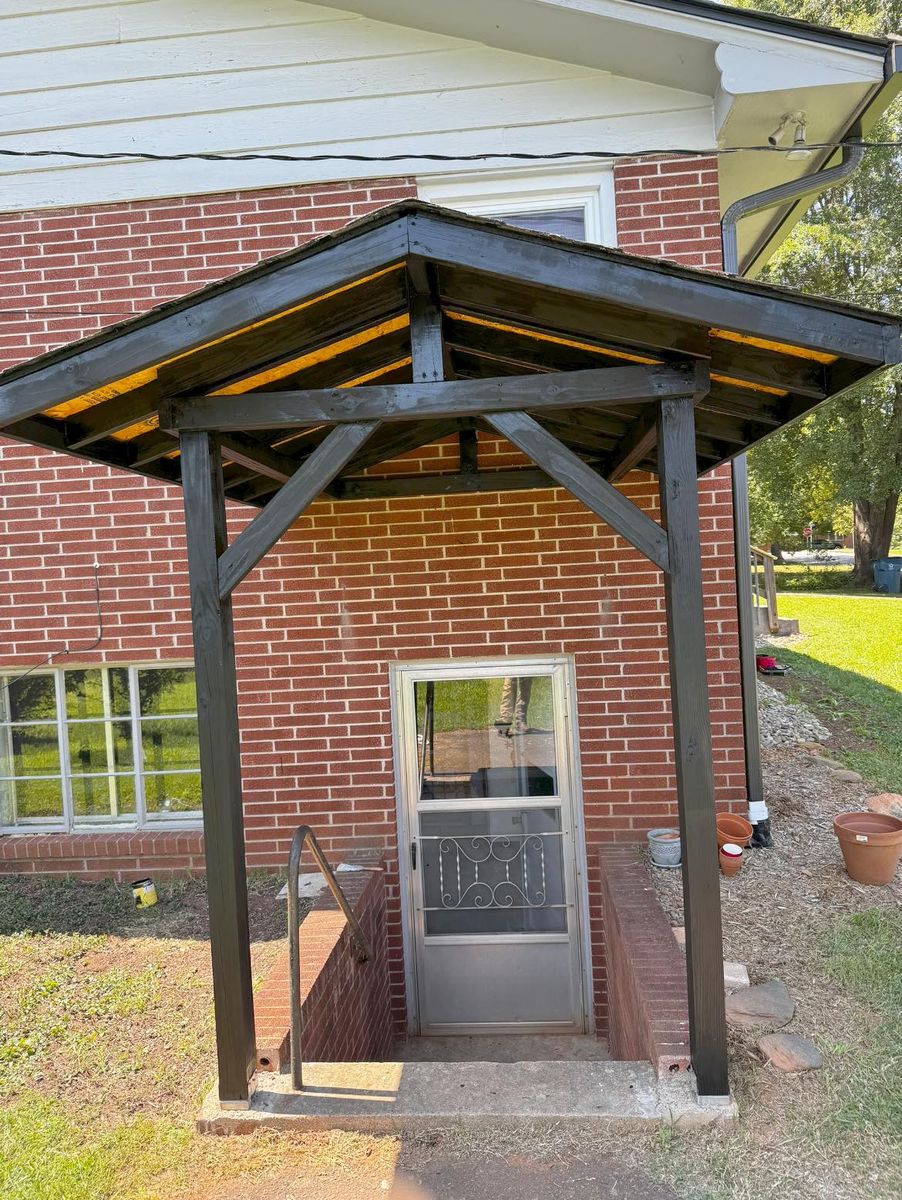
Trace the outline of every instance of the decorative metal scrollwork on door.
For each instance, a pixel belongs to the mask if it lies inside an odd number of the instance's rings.
[[[548,833],[426,837],[421,840],[436,843],[440,906],[426,906],[429,911],[473,909],[477,910],[562,907],[549,898],[546,856],[546,839],[553,838],[559,843],[560,832]]]

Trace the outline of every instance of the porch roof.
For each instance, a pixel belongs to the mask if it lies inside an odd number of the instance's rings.
[[[383,462],[460,430],[484,427],[480,414],[399,418],[397,384],[412,383],[411,311],[426,304],[441,327],[444,360],[430,379],[473,380],[640,365],[682,368],[709,367],[711,385],[697,389],[696,452],[699,473],[722,463],[851,385],[900,360],[900,318],[777,288],[528,231],[406,200],[245,272],[0,374],[0,434],[175,483],[182,479],[178,435],[160,427],[158,409],[166,402],[209,395],[247,396],[246,421],[221,434],[227,497],[263,505],[327,435],[331,422],[321,420],[261,429],[254,408],[275,393],[324,395],[350,419],[355,403],[333,391],[360,388],[359,404],[395,406],[394,416],[350,460],[328,490],[339,499],[381,494],[372,476]],[[537,420],[606,478],[617,479],[631,467],[658,470],[656,430],[646,404],[608,401],[597,408],[583,395],[578,403],[534,410]],[[470,463],[470,487],[539,486],[550,482],[534,470],[517,481],[480,473]],[[393,478],[392,488],[453,491],[469,486],[458,473],[446,485]]]

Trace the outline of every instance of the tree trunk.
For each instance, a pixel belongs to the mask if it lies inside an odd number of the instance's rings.
[[[873,585],[873,565],[875,560],[888,556],[899,498],[899,493],[894,493],[884,500],[877,502],[864,500],[854,502],[854,523],[855,527],[854,550],[854,581],[860,585]]]

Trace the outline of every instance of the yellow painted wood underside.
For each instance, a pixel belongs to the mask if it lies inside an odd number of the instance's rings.
[[[542,332],[512,324],[475,316],[456,310],[446,310],[445,314],[449,319],[514,334],[531,340],[583,350],[602,356],[647,365],[659,363],[660,359],[607,349],[591,343]]]
[[[446,314],[450,319],[494,329],[537,341],[583,350],[603,356],[646,365],[652,365],[664,361],[660,359],[615,351],[582,341],[544,333],[512,324],[477,317],[455,310],[448,310]],[[711,380],[753,392],[784,396],[788,394],[786,390],[762,384],[753,383],[729,376],[711,373]]]
[[[837,360],[838,356],[802,347],[780,342],[771,341],[726,330],[713,328],[709,331],[711,337],[740,344],[748,345],[793,357],[805,359],[829,365]]]
[[[306,353],[255,372],[213,391],[211,395],[224,395],[243,394],[290,376],[310,367],[329,361],[349,351],[406,328],[409,324],[409,313],[404,313]]]
[[[248,325],[186,351],[160,361],[152,366],[133,373],[118,380],[54,406],[44,412],[44,416],[59,419],[63,419],[153,381],[161,368],[200,352],[276,322],[335,296],[345,293],[401,269],[404,263],[394,263],[371,274],[268,316]],[[115,437],[126,440],[135,435],[135,431],[123,430]],[[157,426],[142,422],[142,427],[153,428]]]

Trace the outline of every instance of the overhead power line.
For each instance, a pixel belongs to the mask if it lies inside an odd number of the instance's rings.
[[[367,163],[430,162],[479,162],[505,160],[522,161],[547,161],[573,159],[590,159],[611,160],[659,155],[698,157],[754,152],[782,155],[797,153],[798,147],[764,144],[719,148],[707,150],[695,148],[653,147],[625,150],[559,150],[546,152],[490,151],[466,154],[426,153],[410,152],[382,155],[343,153],[294,154],[271,152],[227,153],[205,152],[188,152],[172,154],[135,150],[101,152],[60,149],[16,149],[0,148],[0,156],[33,159],[49,157],[94,161],[135,160],[158,162],[196,161],[215,162],[249,162],[256,161],[302,163],[345,162]],[[902,139],[855,142],[869,149],[896,148],[902,146]],[[809,150],[839,150],[849,143],[842,141],[808,142],[805,148]]]

